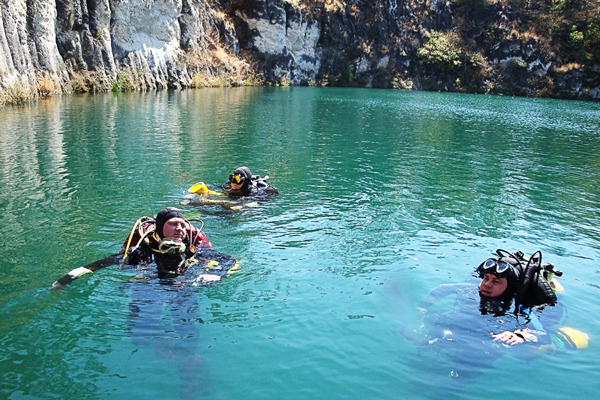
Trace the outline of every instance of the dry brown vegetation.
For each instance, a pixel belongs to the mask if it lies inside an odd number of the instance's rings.
[[[38,97],[38,93],[37,88],[17,82],[12,85],[6,88],[0,88],[0,106],[3,106],[7,104],[22,104],[30,102],[36,100]]]
[[[191,78],[189,85],[191,88],[212,87],[258,85],[262,83],[254,73],[249,63],[237,56],[230,54],[221,46],[215,45],[212,50],[200,53],[199,51],[191,52],[188,56],[188,62],[191,70],[196,71]]]

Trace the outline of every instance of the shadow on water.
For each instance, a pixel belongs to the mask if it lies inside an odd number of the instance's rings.
[[[143,350],[155,353],[156,358],[152,365],[146,367],[162,369],[162,373],[150,372],[147,377],[151,383],[158,375],[170,379],[176,377],[180,382],[180,398],[197,398],[207,396],[212,389],[209,370],[198,349],[199,339],[199,327],[203,322],[200,316],[197,288],[170,284],[153,279],[149,281],[136,281],[128,284],[126,289],[131,295],[127,324],[134,349],[131,358],[131,363],[141,365],[141,363],[136,363],[136,352]],[[174,375],[173,367],[178,371]]]

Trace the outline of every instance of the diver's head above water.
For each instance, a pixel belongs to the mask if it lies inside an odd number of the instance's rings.
[[[494,298],[500,297],[506,290],[508,285],[506,278],[500,278],[495,275],[491,273],[486,273],[482,278],[482,280],[479,286],[479,291],[480,295],[487,297]]]
[[[249,195],[252,190],[252,174],[248,167],[243,166],[236,169],[233,173],[229,175],[229,182],[231,185],[231,193],[238,195]]]
[[[476,271],[478,277],[482,279],[479,288],[480,296],[490,298],[512,298],[515,294],[518,282],[518,274],[516,269],[510,263],[490,258],[479,265]]]
[[[506,262],[490,258],[479,265],[475,272],[481,280],[479,287],[479,294],[481,299],[480,306],[480,311],[484,314],[502,315],[510,308],[517,289],[519,278],[516,268],[510,264]]]
[[[168,207],[161,210],[156,216],[156,232],[161,239],[170,239],[183,240],[186,235],[186,228],[187,224],[184,218],[182,211],[174,207]]]
[[[184,219],[182,211],[174,207],[168,207],[161,210],[156,216],[156,230],[159,240],[154,251],[154,257],[157,267],[159,277],[166,278],[180,275],[185,269],[185,261],[187,257],[186,250],[186,246],[183,241],[186,237],[186,229],[189,223]]]

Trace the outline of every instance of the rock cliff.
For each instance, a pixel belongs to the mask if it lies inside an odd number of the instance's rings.
[[[248,84],[325,85],[435,90],[586,99],[600,99],[600,6],[597,1],[471,0],[372,0],[140,0],[0,0],[0,90],[4,95],[30,97],[71,91],[138,90]]]

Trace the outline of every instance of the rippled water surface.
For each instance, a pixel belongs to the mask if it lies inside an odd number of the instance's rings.
[[[599,387],[600,291],[600,103],[395,91],[304,88],[237,88],[171,92],[53,98],[32,106],[0,109],[0,237],[0,398],[128,399],[133,398],[280,399],[515,399],[550,399],[596,398]],[[415,306],[435,285],[465,281],[476,266],[496,249],[542,251],[545,259],[564,271],[560,300],[569,313],[564,324],[591,335],[588,349],[542,353],[526,346],[503,349],[490,343],[490,351],[502,351],[501,356],[485,364],[486,355],[466,349],[458,359],[451,352],[421,349],[398,333],[406,326],[420,323]],[[176,205],[193,182],[222,183],[235,167],[246,164],[256,173],[269,176],[281,195],[268,203],[241,212],[183,207],[188,216],[200,215],[213,247],[240,259],[240,272],[215,285],[174,287],[136,278],[136,273],[113,266],[79,279],[62,291],[49,291],[50,284],[70,270],[116,252],[138,217],[155,214],[163,206]],[[475,373],[465,377],[466,363]]]

